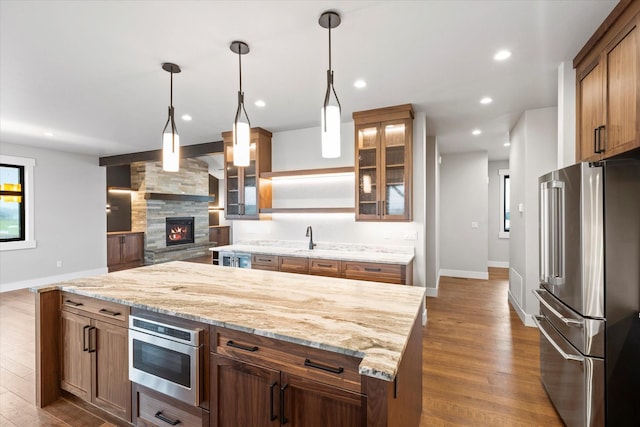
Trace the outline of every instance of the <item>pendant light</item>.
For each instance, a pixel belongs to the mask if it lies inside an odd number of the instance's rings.
[[[327,85],[323,107],[321,113],[322,157],[327,158],[335,158],[340,157],[340,122],[341,106],[333,85],[334,76],[332,68],[331,57],[331,29],[337,27],[341,22],[339,14],[332,11],[327,11],[322,14],[319,19],[320,26],[329,30],[329,68],[327,71]],[[335,101],[331,101],[331,92]]]
[[[163,63],[162,68],[171,74],[170,95],[170,105],[168,111],[168,118],[163,131],[163,171],[176,172],[179,170],[180,149],[179,142],[179,137],[174,119],[174,109],[172,101],[173,83],[173,74],[182,72],[178,65],[171,63]]]
[[[235,118],[233,125],[233,162],[235,166],[242,167],[247,167],[250,163],[250,130],[251,126],[244,104],[244,93],[242,89],[242,74],[241,57],[249,52],[249,46],[245,43],[241,41],[233,41],[230,46],[230,50],[238,55],[239,65],[239,80],[238,103]]]

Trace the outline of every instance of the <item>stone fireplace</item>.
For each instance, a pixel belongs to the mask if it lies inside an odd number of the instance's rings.
[[[145,264],[154,264],[168,261],[188,259],[209,254],[209,215],[208,211],[209,191],[209,176],[207,163],[197,159],[181,159],[179,172],[167,172],[163,171],[161,162],[136,162],[131,164],[131,186],[137,189],[132,198],[131,206],[132,216],[132,231],[145,231]],[[172,224],[177,219],[182,224]],[[176,226],[170,228],[170,224]]]

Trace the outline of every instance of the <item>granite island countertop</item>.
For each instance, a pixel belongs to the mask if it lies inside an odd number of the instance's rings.
[[[368,262],[407,265],[414,260],[414,246],[400,246],[384,245],[319,242],[314,249],[308,249],[308,242],[276,240],[256,240],[254,241],[241,241],[235,244],[213,247],[208,250],[219,252],[232,252],[281,256],[292,256],[345,261]]]
[[[363,358],[359,368],[360,374],[389,381],[394,379],[412,328],[421,311],[425,298],[425,288],[389,285],[381,283],[258,270],[238,269],[178,261],[155,265],[63,282],[52,286],[33,288],[33,292],[44,292],[55,289],[118,303],[285,341]]]

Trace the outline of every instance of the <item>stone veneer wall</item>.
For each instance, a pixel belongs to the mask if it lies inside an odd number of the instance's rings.
[[[161,162],[136,162],[131,164],[131,187],[138,190],[132,196],[132,230],[145,232],[145,263],[150,264],[207,254],[209,235],[208,202],[161,200],[145,200],[145,193],[162,193],[209,196],[209,181],[208,166],[206,162],[195,159],[181,159],[179,172],[163,172]],[[170,250],[166,249],[166,217],[194,217],[194,244],[189,244],[172,246]],[[194,247],[202,247],[198,253],[194,254]],[[161,257],[156,256],[153,251],[158,251],[162,253]]]

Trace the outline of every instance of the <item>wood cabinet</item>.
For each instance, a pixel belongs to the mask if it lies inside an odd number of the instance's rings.
[[[254,269],[267,270],[274,271],[278,271],[279,267],[279,256],[270,255],[252,254],[251,268]]]
[[[308,258],[304,257],[279,256],[279,271],[284,272],[298,273],[305,274],[308,272]]]
[[[62,293],[61,316],[61,349],[62,353],[61,380],[61,388],[87,401],[124,420],[131,421],[131,383],[128,377],[128,335],[127,322],[129,310],[126,306],[67,293]]]
[[[259,219],[260,209],[267,209],[272,207],[272,191],[270,178],[260,178],[261,172],[271,172],[271,133],[261,128],[252,128],[251,132],[250,153],[250,165],[246,167],[238,167],[233,165],[233,132],[223,132],[225,173],[226,192],[225,203],[225,219]]]
[[[201,408],[178,401],[167,396],[141,386],[136,385],[136,405],[137,409],[134,421],[138,427],[164,427],[175,425],[182,427],[209,427],[209,412]]]
[[[345,261],[342,264],[343,277],[348,279],[365,280],[389,283],[412,285],[412,262],[408,265],[378,263]]]
[[[413,109],[410,104],[353,113],[355,127],[356,221],[410,221],[412,217],[412,158]]]
[[[360,359],[230,330],[216,328],[217,345],[215,354],[211,355],[212,413],[212,427],[233,427],[241,425],[262,426],[276,426],[285,425],[311,427],[366,427],[367,398],[360,392],[361,384],[358,368]]]
[[[144,232],[116,232],[107,234],[107,264],[109,272],[138,267],[144,264]]]
[[[309,269],[308,273],[314,275],[326,276],[333,277],[342,277],[341,266],[341,261],[337,260],[318,259],[310,258],[309,261]]]
[[[622,0],[592,37],[574,60],[577,81],[576,104],[576,161],[596,161],[614,156],[640,147],[640,28],[640,2]]]

